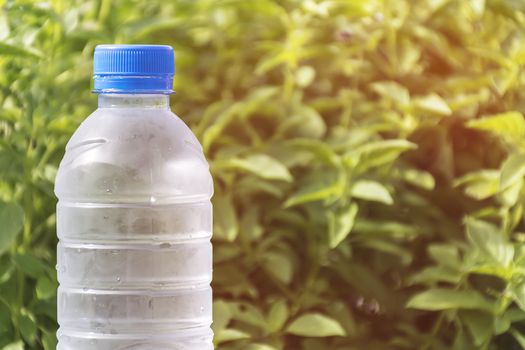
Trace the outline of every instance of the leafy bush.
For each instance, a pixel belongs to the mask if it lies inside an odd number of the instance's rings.
[[[523,222],[525,159],[525,133],[523,84],[525,5],[518,0],[481,0],[371,1],[357,0],[159,1],[110,0],[34,2],[27,0],[7,0],[0,15],[0,255],[0,349],[55,349],[56,340],[54,175],[67,140],[78,125],[96,106],[96,98],[89,94],[92,52],[96,43],[171,43],[176,49],[178,71],[173,109],[188,122],[202,142],[216,181],[214,248],[214,327],[218,348],[226,350],[319,349],[525,349],[525,226]]]

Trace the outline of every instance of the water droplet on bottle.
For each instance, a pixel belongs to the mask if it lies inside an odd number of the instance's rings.
[[[117,282],[119,282],[120,284],[121,280],[120,276],[117,276],[116,278]]]
[[[171,246],[171,244],[166,242],[161,244],[160,243],[160,248],[166,249],[164,248],[170,248]]]
[[[107,190],[106,188],[106,193],[111,194],[112,192],[112,190],[108,188]]]
[[[201,306],[200,308],[200,312],[203,313],[205,309],[204,306]]]
[[[103,217],[106,221],[109,217],[107,215],[104,215]]]
[[[118,255],[119,253],[119,251],[117,250],[111,250],[111,254],[114,255]]]
[[[150,202],[153,203],[157,202],[156,201],[156,198],[153,196],[150,197]]]
[[[99,322],[91,322],[91,327],[96,329],[100,329],[102,328],[102,324]]]
[[[83,292],[87,292],[88,290],[88,288],[87,287],[83,287],[83,290],[82,288]]]

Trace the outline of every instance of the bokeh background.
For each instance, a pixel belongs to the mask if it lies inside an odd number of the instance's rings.
[[[218,350],[352,350],[525,349],[525,225],[524,221],[525,129],[525,1],[519,0],[93,0],[0,0],[0,350],[56,349],[56,252],[54,178],[67,141],[80,122],[96,108],[97,98],[90,93],[93,49],[100,43],[159,43],[172,45],[176,52],[177,70],[172,108],[189,124],[202,143],[215,180],[214,275],[214,332]]]

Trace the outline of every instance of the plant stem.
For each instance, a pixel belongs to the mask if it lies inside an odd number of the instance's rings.
[[[421,348],[421,350],[428,350],[431,344],[431,340],[436,338],[436,336],[440,329],[444,319],[444,312],[441,312],[438,317],[432,329],[431,335],[426,342]]]

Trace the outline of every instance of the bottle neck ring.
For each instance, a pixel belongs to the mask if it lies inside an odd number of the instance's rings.
[[[131,94],[172,94],[175,92],[172,90],[173,84],[173,74],[159,75],[127,75],[105,74],[96,74],[94,77],[94,86],[93,93]]]
[[[98,95],[98,104],[99,108],[145,108],[166,109],[170,109],[169,100],[169,95],[161,94],[129,94],[103,93]]]

